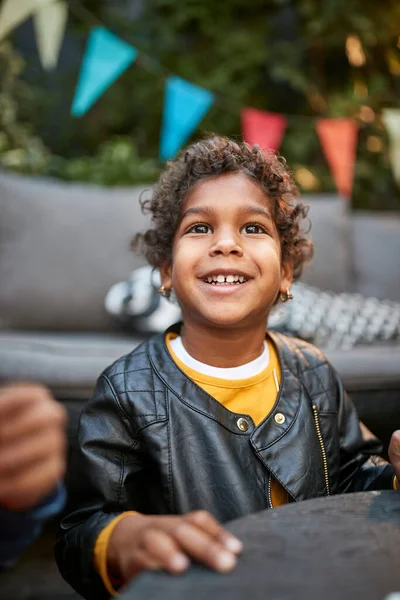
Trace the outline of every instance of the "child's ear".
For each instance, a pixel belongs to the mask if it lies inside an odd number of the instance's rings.
[[[164,287],[168,291],[172,289],[172,264],[169,262],[165,262],[160,266],[159,270],[160,272],[161,282]]]
[[[282,264],[281,271],[281,275],[280,292],[283,293],[287,292],[288,288],[290,290],[293,280],[293,264],[291,261],[287,261]]]

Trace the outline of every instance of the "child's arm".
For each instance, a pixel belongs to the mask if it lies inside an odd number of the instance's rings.
[[[392,466],[378,455],[381,450],[381,444],[373,434],[360,422],[356,409],[344,389],[340,379],[336,374],[338,394],[338,419],[340,442],[340,493],[381,489],[393,489],[394,472]]]
[[[133,438],[130,418],[107,377],[103,374],[99,379],[92,397],[85,407],[80,420],[77,443],[70,461],[67,478],[67,486],[68,496],[66,509],[58,532],[55,549],[55,557],[62,576],[80,594],[86,599],[101,600],[109,597],[102,580],[94,565],[94,550],[97,539],[104,528],[123,512],[142,509],[141,493],[145,485],[143,478],[145,457],[137,449],[138,442]]]
[[[99,380],[93,397],[86,407],[80,421],[78,446],[72,460],[67,485],[69,494],[66,515],[62,521],[56,544],[56,559],[62,575],[86,599],[101,600],[109,597],[95,564],[97,542],[101,534],[109,524],[112,531],[105,550],[111,577],[123,583],[144,568],[162,567],[178,572],[173,557],[183,553],[204,561],[210,566],[217,568],[217,553],[234,554],[229,548],[228,540],[232,539],[212,517],[201,512],[183,516],[152,516],[137,514],[124,516],[112,530],[111,522],[126,511],[145,512],[148,502],[146,480],[155,476],[151,471],[152,461],[133,430],[137,420],[134,414],[135,407],[129,406],[122,395],[118,397],[107,377],[103,375]],[[175,554],[168,556],[173,545]],[[159,422],[165,421],[165,416],[160,415]],[[140,426],[147,424],[139,418]],[[165,512],[167,508],[160,508],[160,513]],[[161,489],[159,501],[163,502]],[[199,538],[203,542],[198,546]]]
[[[225,572],[232,570],[236,563],[236,556],[242,549],[242,543],[230,534],[206,511],[196,511],[182,516],[167,516],[129,515],[119,522],[113,532],[108,546],[107,559],[109,572],[115,577],[125,583],[141,571],[163,569],[175,575],[184,571],[189,567],[191,557],[216,571]]]

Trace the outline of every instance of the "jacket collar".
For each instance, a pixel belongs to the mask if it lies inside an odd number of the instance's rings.
[[[250,436],[252,444],[260,450],[267,448],[280,439],[291,427],[295,419],[300,403],[303,390],[301,383],[295,373],[297,369],[290,344],[287,338],[281,334],[268,332],[277,352],[281,369],[281,384],[277,400],[270,414],[257,428],[249,415],[234,413],[228,410],[190,379],[174,362],[166,346],[165,335],[170,332],[179,333],[182,323],[177,323],[169,328],[165,333],[153,337],[148,343],[148,357],[154,369],[166,386],[185,404],[194,410],[216,421],[235,434]],[[249,423],[249,428],[245,433],[240,430],[237,423],[240,417],[244,417]],[[279,413],[285,416],[284,422],[279,424],[275,417]]]

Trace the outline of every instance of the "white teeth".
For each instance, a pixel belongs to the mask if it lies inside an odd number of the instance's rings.
[[[223,284],[242,283],[246,281],[245,277],[241,275],[232,275],[225,276],[221,274],[220,275],[216,275],[208,276],[206,280],[208,283],[215,284]]]

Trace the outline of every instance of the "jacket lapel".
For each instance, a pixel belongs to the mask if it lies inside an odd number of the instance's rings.
[[[279,334],[269,332],[278,354],[281,370],[281,382],[280,389],[276,403],[273,409],[266,419],[257,427],[251,437],[250,441],[257,456],[272,474],[296,501],[325,494],[319,490],[324,490],[324,473],[321,452],[314,424],[311,401],[300,377],[301,367],[300,362],[303,357],[294,354],[285,337]],[[307,485],[303,484],[307,479]]]

